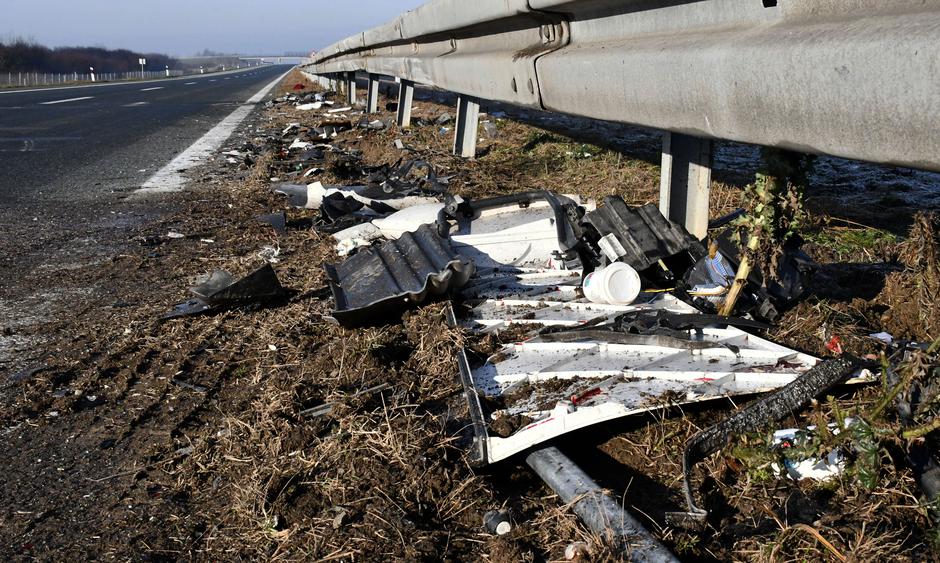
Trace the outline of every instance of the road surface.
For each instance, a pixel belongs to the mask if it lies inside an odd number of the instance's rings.
[[[96,199],[114,192],[123,192],[141,187],[149,177],[290,67],[281,65],[255,68],[228,74],[206,75],[161,81],[112,84],[96,86],[7,92],[0,93],[0,205],[42,201],[55,202]]]

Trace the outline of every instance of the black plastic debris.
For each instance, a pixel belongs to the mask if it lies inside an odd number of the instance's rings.
[[[190,289],[196,297],[186,302],[177,305],[170,311],[162,316],[163,320],[194,315],[252,305],[265,305],[287,299],[291,294],[290,290],[284,288],[280,283],[275,272],[269,263],[237,281],[229,272],[216,270],[203,282]]]
[[[287,230],[287,216],[285,212],[280,212],[278,213],[266,214],[262,215],[257,218],[259,222],[270,225],[277,234],[285,234]]]
[[[273,189],[274,193],[286,196],[288,200],[289,205],[300,208],[306,208],[308,205],[308,186],[304,184],[297,184],[284,183],[276,185]]]
[[[449,241],[438,234],[435,225],[424,225],[415,231],[403,234],[399,239],[364,249],[341,263],[325,265],[336,306],[330,318],[340,324],[349,327],[377,324],[393,316],[399,316],[409,306],[424,302],[430,296],[444,294],[465,284],[475,270],[474,264],[455,253]]]
[[[708,515],[707,511],[696,506],[692,492],[691,471],[693,466],[726,445],[731,437],[758,430],[801,409],[813,399],[823,394],[855,372],[858,366],[857,362],[846,356],[818,364],[784,387],[757,400],[721,422],[694,435],[686,443],[683,458],[684,490],[689,512],[671,512],[666,514],[667,522],[675,526],[688,527],[698,527],[704,524]]]
[[[648,279],[655,280],[666,277],[662,281],[666,283],[684,274],[700,257],[705,255],[705,249],[701,243],[680,225],[666,219],[655,205],[649,204],[639,207],[630,207],[619,197],[606,197],[603,206],[584,215],[585,237],[589,247],[593,252],[596,265],[619,261],[627,263]],[[667,266],[668,271],[650,268],[661,262]]]

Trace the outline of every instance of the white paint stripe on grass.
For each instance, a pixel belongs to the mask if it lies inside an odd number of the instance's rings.
[[[40,105],[51,105],[65,103],[80,101],[94,98],[91,96],[85,96],[87,97],[82,97],[66,99],[45,102],[41,102]]]
[[[144,92],[158,90],[163,89],[165,88],[161,86],[162,87],[154,87],[142,89],[139,91]]]
[[[188,169],[198,164],[206,157],[215,151],[229,138],[236,128],[251,112],[254,108],[290,71],[288,71],[264,87],[242,105],[237,108],[219,123],[145,182],[140,189],[135,191],[134,195],[144,196],[150,194],[182,191],[189,180],[183,175]]]

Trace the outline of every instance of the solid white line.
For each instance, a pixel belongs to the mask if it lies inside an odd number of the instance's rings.
[[[242,105],[235,110],[183,152],[147,180],[140,189],[135,191],[133,195],[146,195],[154,193],[161,193],[182,191],[189,180],[182,174],[216,150],[232,135],[237,127],[251,112],[254,108],[290,71],[289,70],[264,87]]]
[[[158,90],[163,89],[165,88],[161,86],[162,87],[154,87],[142,89],[139,91],[144,92]]]
[[[87,97],[82,97],[51,101],[45,102],[41,102],[40,105],[50,105],[64,103],[79,101],[83,100],[92,99],[94,96],[85,96]]]

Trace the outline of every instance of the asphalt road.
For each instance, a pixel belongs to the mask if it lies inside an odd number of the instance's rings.
[[[255,68],[228,74],[198,76],[160,81],[0,93],[0,206],[42,202],[50,206],[78,200],[93,200],[138,188],[157,170],[190,145],[258,91],[287,70],[288,65]]]

